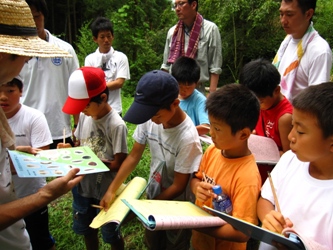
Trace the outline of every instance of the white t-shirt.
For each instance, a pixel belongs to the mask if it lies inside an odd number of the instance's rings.
[[[72,72],[78,68],[79,68],[79,63],[75,52],[72,46],[66,42],[52,35],[47,31],[49,35],[49,43],[54,45],[70,53],[74,57],[70,58],[42,58],[34,57],[26,63],[20,73],[23,80],[23,92],[21,100],[21,103],[41,111],[46,117],[53,139],[55,140],[63,138],[63,129],[66,128],[66,137],[70,137],[72,132],[71,125],[70,116],[62,112],[62,108],[68,96],[68,80]]]
[[[327,42],[318,34],[316,34],[312,41],[309,43],[297,69],[294,85],[290,91],[288,91],[282,88],[281,89],[282,94],[290,101],[299,93],[304,89],[309,86],[319,84],[330,80],[330,71],[332,67],[332,52]],[[283,77],[285,70],[295,58],[297,58],[296,54],[297,52],[297,44],[300,40],[292,38],[280,62],[278,70]]]
[[[25,146],[31,146],[35,148],[38,148],[49,145],[53,142],[51,134],[45,116],[39,111],[35,109],[22,105],[20,109],[12,118],[8,119],[8,122],[11,128],[15,135],[15,141],[16,145]],[[42,187],[46,184],[46,178],[20,178],[16,175],[13,175],[13,179],[16,193],[19,198],[27,196],[35,193]]]
[[[152,181],[147,189],[147,193],[149,200],[160,194],[165,189],[172,185],[174,178],[174,172],[186,174],[191,174],[197,171],[202,157],[202,150],[199,137],[196,129],[190,117],[186,115],[186,119],[179,125],[173,128],[164,129],[162,124],[158,125],[150,120],[145,123],[138,125],[134,133],[133,137],[135,141],[141,144],[148,144],[151,153],[150,174],[150,179],[154,174],[154,181]],[[188,185],[184,193],[179,196],[176,200],[188,200],[192,199],[190,190]],[[164,167],[159,168],[160,164]]]
[[[9,250],[29,250],[33,248],[31,248],[30,239],[27,232],[25,227],[25,223],[22,218],[15,223],[5,229],[0,231],[0,249]],[[4,204],[9,202],[15,200],[16,198],[12,181],[10,168],[8,155],[5,149],[1,147],[0,150],[0,204]],[[0,146],[1,144],[1,138],[0,140]]]
[[[88,55],[85,59],[85,66],[89,66],[102,68],[105,74],[107,82],[113,81],[119,78],[123,78],[126,80],[130,79],[130,73],[128,60],[127,56],[123,53],[115,50],[111,47],[110,51],[107,53],[100,53],[99,48],[93,53]],[[112,108],[120,114],[122,113],[121,92],[121,88],[115,90],[109,91],[109,97],[108,102]]]
[[[332,200],[333,196],[333,180],[318,180],[309,175],[309,163],[299,161],[294,153],[288,150],[282,157],[271,173],[273,182],[275,187],[280,207],[283,215],[291,220],[294,225],[293,229],[303,237],[306,237],[320,244],[328,247],[328,249],[333,249],[333,204]],[[274,199],[269,182],[267,179],[262,188],[261,196],[274,204]],[[276,248],[262,243],[259,250],[274,249]]]

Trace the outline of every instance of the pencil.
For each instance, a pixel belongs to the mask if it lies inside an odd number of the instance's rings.
[[[204,182],[207,182],[207,179],[204,171],[202,172],[203,176]]]
[[[66,135],[65,137],[66,132],[66,128],[64,126],[63,133],[63,144],[65,144],[65,139]]]
[[[277,209],[278,212],[281,213],[281,211],[277,197],[274,185],[271,177],[270,172],[267,172],[270,183],[271,188],[274,198],[275,205]]]
[[[90,205],[95,208],[104,209],[104,207],[98,205],[92,204]]]

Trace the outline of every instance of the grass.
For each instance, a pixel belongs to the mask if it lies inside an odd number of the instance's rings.
[[[70,191],[69,193],[56,200],[49,205],[49,225],[51,234],[55,238],[57,250],[81,250],[85,249],[83,236],[77,235],[72,231],[72,196]],[[140,249],[145,250],[146,248],[143,243],[144,228],[140,222],[136,219],[134,219],[122,226],[121,231],[125,241],[125,249]],[[150,154],[148,149],[146,149],[141,160],[135,170],[131,174],[128,179],[129,180],[136,176],[140,176],[148,179],[149,173]],[[136,126],[127,122],[128,134],[128,149],[131,150],[134,142],[132,136]],[[127,97],[122,97],[123,103],[123,109],[125,113],[133,101],[133,98]],[[104,243],[100,236],[100,245],[99,249],[103,250],[106,249],[110,249],[110,245]]]

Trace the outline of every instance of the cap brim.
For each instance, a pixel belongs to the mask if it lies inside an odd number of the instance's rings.
[[[70,97],[68,97],[62,109],[63,112],[69,114],[78,114],[83,111],[90,101],[90,99],[74,99]]]
[[[140,124],[144,123],[150,119],[159,111],[160,107],[158,106],[152,106],[141,104],[137,102],[134,101],[131,106],[128,110],[123,118],[125,121],[135,124]]]
[[[20,36],[16,36],[0,35],[0,52],[18,55],[22,56],[39,57],[72,57],[71,54],[57,47],[56,46],[45,41],[36,36],[30,36],[26,37]]]

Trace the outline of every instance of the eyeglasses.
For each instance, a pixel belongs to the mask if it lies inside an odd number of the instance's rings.
[[[182,2],[175,3],[171,6],[175,9],[178,7],[181,8],[187,3],[189,2],[184,2],[180,1]]]

